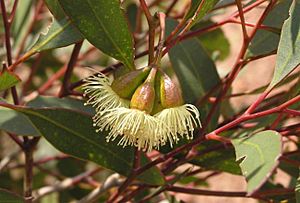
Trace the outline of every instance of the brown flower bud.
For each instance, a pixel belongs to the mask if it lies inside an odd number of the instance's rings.
[[[149,114],[150,114],[153,108],[155,99],[155,91],[153,83],[149,82],[145,82],[145,83],[139,86],[134,93],[131,100],[130,107],[136,109],[143,111],[144,111]]]
[[[184,102],[181,93],[181,91],[177,84],[174,82],[172,80],[167,74],[163,73],[161,77],[160,84],[160,93],[161,105],[165,108],[169,108],[178,106],[183,105]]]

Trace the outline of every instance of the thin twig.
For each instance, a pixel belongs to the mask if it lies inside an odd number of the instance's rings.
[[[119,188],[117,192],[108,202],[109,203],[114,203],[117,199],[125,190],[130,184],[138,175],[138,170],[140,167],[141,155],[142,151],[140,151],[137,147],[135,150],[133,165],[131,173],[128,177]]]
[[[230,197],[242,197],[251,198],[246,196],[248,194],[245,192],[236,192],[214,191],[204,190],[200,189],[190,188],[175,186],[171,186],[166,188],[167,191],[171,191],[179,193],[191,194],[196,195],[213,196]]]
[[[8,66],[11,66],[13,62],[12,61],[12,49],[10,39],[10,23],[12,23],[8,21],[8,17],[7,15],[6,8],[4,0],[2,0],[0,1],[1,7],[1,9],[3,21],[5,33],[5,39],[6,53]],[[17,93],[16,87],[14,85],[11,89],[11,91],[14,103],[18,105],[19,103],[19,99]],[[2,67],[4,68],[7,68],[5,63],[2,65],[6,67]]]
[[[5,33],[5,42],[6,50],[7,60],[8,66],[12,65],[12,51],[10,39],[10,22],[9,24],[7,13],[5,4],[4,0],[1,0],[0,2],[1,6],[1,10],[3,22]]]
[[[242,5],[241,0],[235,0],[236,3],[238,8],[239,14],[241,20],[241,24],[242,28],[244,41],[247,42],[248,38],[248,36],[245,23],[245,19]]]
[[[38,137],[31,139],[24,139],[24,145],[25,163],[25,167],[24,186],[24,198],[26,203],[31,203],[33,199],[32,193],[33,175],[33,152],[40,138]]]
[[[45,196],[54,192],[57,192],[62,191],[66,189],[71,188],[79,183],[86,178],[95,174],[101,170],[101,168],[98,168],[91,170],[78,175],[72,178],[68,178],[54,185],[50,186],[46,186],[37,190],[33,192],[34,196],[34,201],[32,202],[38,202],[38,200]]]
[[[165,13],[167,15],[165,16],[169,16],[169,15],[175,6],[178,2],[178,0],[173,0],[173,1],[168,8]]]
[[[142,8],[144,12],[148,23],[149,29],[149,40],[148,44],[149,48],[148,55],[149,53],[148,65],[152,64],[154,60],[155,44],[155,37],[156,21],[151,14],[147,5],[145,1],[146,0],[140,0],[141,8]]]
[[[63,97],[71,93],[69,86],[70,86],[70,79],[72,75],[73,70],[80,52],[81,46],[82,48],[83,41],[80,42],[75,44],[74,48],[67,66],[66,73],[65,71],[63,82],[60,90],[59,97]]]
[[[78,203],[87,203],[96,201],[99,197],[107,191],[114,187],[120,186],[124,181],[121,178],[119,174],[113,174],[107,178],[101,186],[95,189],[90,193],[77,202]]]
[[[8,20],[10,24],[13,22],[17,8],[19,0],[15,0],[13,6],[13,8],[12,9]]]
[[[166,30],[165,23],[166,15],[163,13],[157,13],[157,15],[156,15],[159,20],[160,28],[160,32],[158,45],[155,58],[154,60],[154,64],[159,64],[161,60],[162,54],[163,49],[165,40],[165,28]]]

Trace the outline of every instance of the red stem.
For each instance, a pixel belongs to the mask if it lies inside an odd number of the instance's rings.
[[[285,189],[287,188],[279,189],[275,189],[267,191],[259,192],[254,195],[248,197],[246,192],[237,192],[217,191],[212,191],[197,189],[191,188],[187,188],[175,186],[171,186],[166,190],[170,191],[188,194],[197,195],[213,196],[228,197],[239,197],[252,198],[256,198],[260,199],[264,197],[273,196],[285,195],[287,194],[294,193],[294,189]]]
[[[291,109],[287,109],[283,110],[283,112],[289,114],[293,116],[300,116],[300,111]]]
[[[249,37],[245,38],[242,47],[235,63],[232,70],[228,76],[227,80],[218,96],[209,113],[203,125],[203,131],[205,131],[215,112],[219,104],[227,93],[231,85],[242,67],[240,61],[243,59],[246,52],[249,44],[250,42],[253,38],[258,29],[258,28],[262,23],[266,16],[269,12],[275,2],[276,1],[271,1],[259,19],[256,25],[250,34]],[[270,92],[267,92],[262,94],[256,102],[250,106],[250,107],[246,112],[246,114],[252,112],[268,94]]]
[[[243,33],[244,42],[246,42],[248,40],[248,36],[245,23],[244,13],[242,5],[241,0],[235,0],[236,3],[238,8],[239,14],[241,20],[241,24]]]
[[[199,189],[190,188],[174,186],[171,186],[166,189],[167,191],[171,191],[181,193],[196,195],[214,196],[227,197],[246,197],[247,193],[245,192],[234,192],[216,191],[211,191]],[[249,198],[248,196],[247,198]]]

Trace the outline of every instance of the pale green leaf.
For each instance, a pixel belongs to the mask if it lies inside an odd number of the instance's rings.
[[[280,39],[277,55],[275,70],[273,78],[270,84],[269,88],[271,88],[278,84],[282,80],[294,69],[300,64],[300,17],[299,19],[300,13],[300,1],[294,1],[290,9],[290,15],[288,19],[284,23],[281,34]]]
[[[263,131],[245,138],[232,139],[232,143],[234,146],[236,154],[236,160],[241,161],[240,165],[242,172],[245,177],[247,181],[247,191],[249,195],[250,195],[256,192],[270,176],[279,163],[278,159],[281,155],[282,151],[282,146],[281,135],[275,131],[267,130],[268,131]]]

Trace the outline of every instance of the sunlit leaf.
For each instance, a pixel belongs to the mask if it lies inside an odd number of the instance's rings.
[[[245,138],[233,139],[232,143],[234,146],[236,153],[236,160],[241,161],[240,165],[243,174],[246,178],[247,182],[247,191],[249,195],[255,193],[270,176],[275,168],[279,164],[278,160],[281,154],[282,150],[282,146],[281,135],[275,131],[267,130],[268,131],[263,131]]]
[[[299,19],[300,13],[300,1],[294,1],[290,9],[290,16],[284,23],[281,34],[280,39],[277,55],[275,70],[273,78],[270,84],[269,88],[272,88],[282,80],[294,69],[300,64],[300,17]]]

